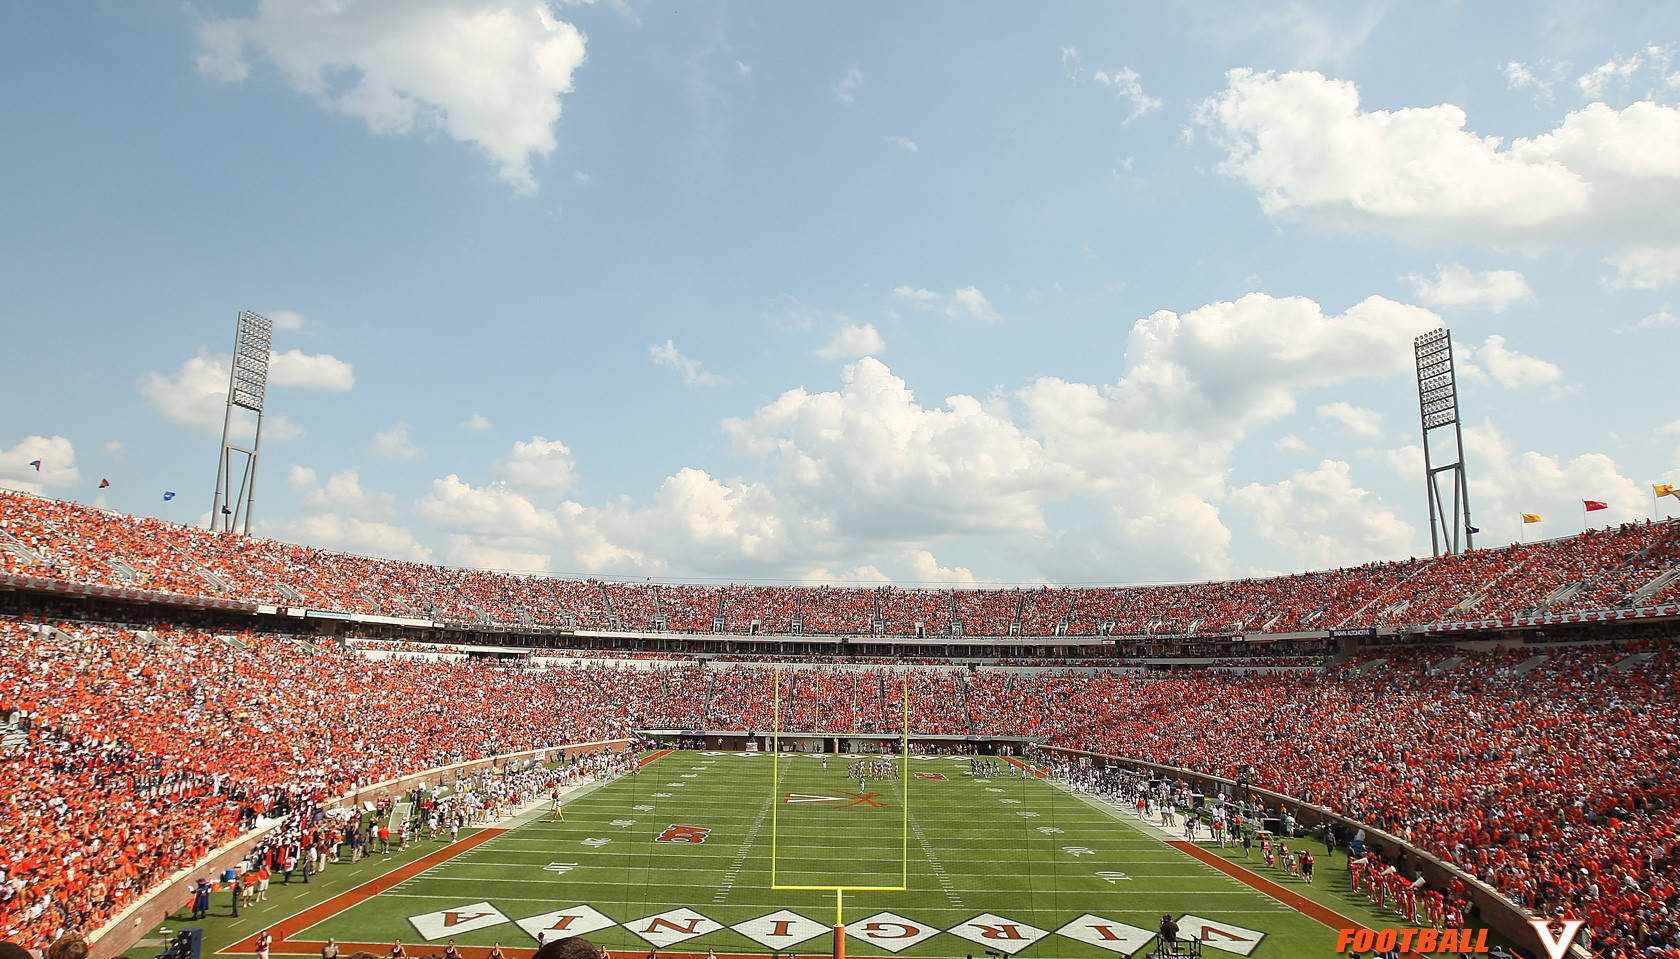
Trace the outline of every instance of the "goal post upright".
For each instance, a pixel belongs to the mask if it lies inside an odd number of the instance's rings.
[[[909,764],[908,724],[909,720],[908,693],[908,674],[901,676],[902,688],[902,705],[901,776],[900,780],[902,813],[901,887],[908,890],[908,839],[910,828],[909,819],[910,805],[908,791],[911,775]]]

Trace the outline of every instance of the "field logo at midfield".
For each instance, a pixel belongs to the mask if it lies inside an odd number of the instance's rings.
[[[1031,945],[1048,934],[1046,930],[989,913],[985,913],[948,930],[952,934],[971,941],[987,949],[1011,955]]]
[[[693,826],[672,824],[667,827],[654,841],[664,843],[704,843],[709,835],[710,828]]]
[[[762,917],[741,922],[732,927],[736,932],[765,946],[775,952],[792,952],[792,947],[829,931],[829,927],[789,910],[785,909]]]
[[[897,953],[939,933],[940,929],[887,912],[881,912],[846,927],[846,936],[893,953]]]
[[[663,948],[700,936],[706,935],[724,928],[722,924],[683,906],[624,924],[630,931],[656,947]]]
[[[480,902],[410,917],[410,922],[424,939],[431,940],[465,933],[505,923],[509,919],[488,902]]]
[[[571,907],[515,921],[516,925],[534,939],[541,935],[545,939],[566,938],[582,935],[616,925],[614,921],[588,905],[576,905]]]
[[[1227,923],[1215,924],[1210,920],[1187,914],[1178,919],[1180,937],[1200,939],[1204,947],[1245,956],[1250,955],[1266,934]]]
[[[795,793],[790,792],[784,795],[783,804],[819,803],[832,802],[842,803],[838,808],[850,808],[860,806],[866,806],[870,808],[885,808],[885,803],[874,801],[881,798],[881,794],[874,792],[855,794],[830,795]]]
[[[1057,935],[1130,957],[1155,937],[1156,933],[1118,921],[1107,919],[1088,913],[1057,929]]]

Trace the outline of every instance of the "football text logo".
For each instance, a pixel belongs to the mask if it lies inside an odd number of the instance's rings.
[[[1341,954],[1351,949],[1358,954],[1370,951],[1389,952],[1398,949],[1401,953],[1414,952],[1427,954],[1438,952],[1488,954],[1487,929],[1453,929],[1415,928],[1374,930],[1362,928],[1344,928],[1339,931],[1336,951]]]

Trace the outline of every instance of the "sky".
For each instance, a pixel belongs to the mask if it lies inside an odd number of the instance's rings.
[[[1680,483],[1680,414],[1671,391],[1680,318],[1680,6],[1644,3],[883,3],[809,4],[388,0],[46,4],[0,0],[0,109],[8,122],[0,192],[0,321],[7,358],[0,418],[0,485],[193,524],[208,521],[235,317],[253,309],[276,323],[252,532],[357,553],[499,569],[701,582],[1134,583],[1251,576],[1429,554],[1412,337],[1445,325],[1455,342],[1472,512],[1484,546],[1580,531],[1583,498],[1604,501],[1595,525],[1680,512],[1680,499],[1654,504],[1650,483]]]

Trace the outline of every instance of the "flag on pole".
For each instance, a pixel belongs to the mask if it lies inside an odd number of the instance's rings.
[[[175,497],[176,492],[167,490],[163,492],[163,500],[166,502],[171,501]]]
[[[221,509],[221,513],[224,515],[232,515],[233,511],[229,506],[224,505]]]
[[[108,478],[102,478],[98,488],[103,489],[108,488],[110,485]]]
[[[1466,531],[1470,534],[1477,534],[1481,532],[1479,528],[1472,526],[1466,525]]]
[[[1583,500],[1585,511],[1593,511],[1608,509],[1607,503],[1601,501],[1587,500]]]
[[[1678,492],[1675,486],[1667,484],[1653,484],[1654,494],[1658,497],[1673,495],[1680,499],[1680,492]]]
[[[35,469],[35,471],[39,472],[42,465],[42,460],[36,459],[29,462],[29,465]]]
[[[1523,524],[1530,524],[1539,523],[1542,521],[1542,517],[1538,514],[1530,513],[1521,513]]]

